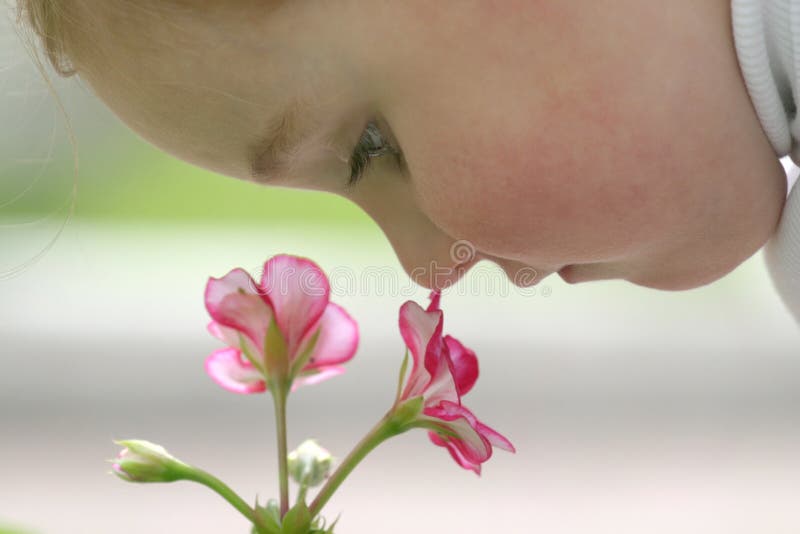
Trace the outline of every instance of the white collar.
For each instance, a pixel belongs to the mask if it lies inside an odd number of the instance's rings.
[[[796,119],[796,102],[799,96],[797,75],[800,57],[800,3],[796,0],[732,0],[731,6],[733,33],[737,55],[744,80],[760,122],[776,153],[780,158],[789,154],[800,155],[797,142],[800,137],[800,125]]]

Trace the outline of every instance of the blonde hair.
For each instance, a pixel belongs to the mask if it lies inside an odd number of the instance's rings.
[[[77,142],[67,113],[47,73],[41,57],[42,51],[47,61],[60,76],[66,78],[74,76],[77,72],[69,56],[67,31],[69,27],[69,16],[65,14],[63,0],[16,0],[16,30],[31,56],[32,60],[44,79],[46,85],[65,121],[68,139],[73,151],[73,174],[71,191],[66,201],[67,213],[55,234],[40,251],[20,264],[0,272],[0,280],[13,277],[23,272],[41,259],[53,246],[63,232],[67,224],[74,214],[77,199],[79,168]]]
[[[37,65],[42,70],[42,63],[39,51],[43,52],[47,61],[59,75],[66,78],[76,75],[76,70],[72,60],[69,56],[69,35],[71,18],[67,12],[64,0],[17,0],[16,15],[17,26],[22,32],[23,41],[27,43]]]

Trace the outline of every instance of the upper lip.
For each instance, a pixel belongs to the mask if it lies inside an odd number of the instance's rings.
[[[573,267],[570,265],[563,265],[557,272],[563,281],[569,284],[575,283],[575,279],[571,270],[570,267]]]
[[[528,287],[536,285],[553,272],[552,270],[543,269],[534,267],[525,263],[514,260],[491,259],[503,269],[510,281],[519,287]]]

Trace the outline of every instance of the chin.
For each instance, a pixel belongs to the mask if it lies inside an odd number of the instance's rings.
[[[685,291],[699,288],[710,284],[722,278],[731,272],[736,267],[709,272],[671,273],[665,275],[636,278],[635,276],[627,280],[636,285],[653,289],[665,291]]]
[[[562,267],[558,273],[562,280],[569,284],[576,284],[585,282],[618,279],[624,280],[638,286],[665,291],[684,291],[698,288],[712,283],[722,278],[737,267],[738,263],[734,265],[727,265],[720,268],[696,267],[689,271],[662,271],[630,274],[622,272],[606,264],[575,264]]]

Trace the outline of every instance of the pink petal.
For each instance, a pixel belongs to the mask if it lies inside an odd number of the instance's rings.
[[[447,441],[443,439],[437,434],[434,432],[429,432],[428,435],[430,440],[435,444],[446,448],[454,460],[462,467],[473,471],[480,476],[481,472],[481,463],[471,461],[465,457],[453,443],[452,441]]]
[[[449,335],[444,337],[444,341],[448,349],[452,366],[452,372],[456,387],[459,397],[465,395],[471,390],[478,378],[479,374],[479,369],[477,357],[473,351],[465,347],[456,339]]]
[[[239,350],[231,348],[225,348],[214,351],[205,361],[205,369],[208,375],[220,386],[235,393],[246,394],[262,392],[266,390],[266,385],[260,372],[251,365],[249,361],[244,360]]]
[[[258,293],[259,289],[248,273],[241,269],[234,269],[220,279],[210,278],[206,286],[205,299],[206,306],[212,318],[221,326],[230,328],[243,334],[258,348],[258,353],[262,354],[265,335],[272,316],[272,312],[268,304]],[[232,346],[238,346],[237,342]]]
[[[428,306],[427,311],[433,311],[440,310],[441,292],[437,290],[433,290],[429,296],[431,301]]]
[[[339,366],[331,366],[309,374],[302,374],[293,381],[292,387],[292,391],[294,391],[299,387],[305,385],[314,385],[344,373],[346,368]]]
[[[491,457],[492,451],[490,442],[476,429],[477,418],[466,408],[452,402],[444,401],[437,406],[424,408],[424,415],[438,419],[446,423],[447,428],[456,433],[457,437],[444,437],[443,439],[451,443],[458,449],[459,453],[469,461],[475,463],[483,463]]]
[[[329,302],[319,323],[320,332],[313,352],[304,369],[308,370],[346,362],[354,356],[358,345],[359,335],[357,324],[343,308],[336,304]],[[307,339],[313,336],[312,331]]]
[[[408,301],[400,307],[399,323],[400,331],[406,345],[411,353],[412,359],[412,368],[402,398],[407,399],[420,395],[429,383],[432,377],[428,367],[428,349],[429,345],[440,340],[442,325],[442,311],[436,311],[426,312],[416,302]]]
[[[515,449],[508,439],[482,423],[466,407],[447,401],[443,401],[438,406],[426,408],[423,412],[425,416],[439,420],[451,431],[457,436],[446,436],[433,433],[430,437],[435,444],[446,447],[456,462],[463,467],[474,471],[480,475],[480,465],[492,456],[492,445],[515,453]]]
[[[231,333],[236,332],[228,328],[220,325],[213,320],[208,323],[207,327],[207,331],[213,336],[221,340],[228,345],[232,345],[229,340],[233,341],[230,337]]]
[[[444,401],[449,401],[460,405],[460,398],[454,377],[452,364],[446,354],[446,350],[443,350],[441,354],[439,364],[430,380],[424,389],[424,406],[435,406]],[[440,340],[440,344],[444,349],[444,342]],[[430,346],[428,352],[431,353]]]
[[[317,265],[308,259],[287,255],[276,255],[265,263],[261,281],[261,290],[271,303],[275,314],[277,325],[285,337],[290,355],[295,355],[302,340],[316,325],[328,305],[330,288],[327,278]]]
[[[240,334],[237,330],[222,325],[212,320],[207,326],[207,330],[211,335],[224,342],[227,346],[241,349],[242,350],[246,348],[253,357],[260,358],[263,352],[261,346],[256,346],[249,336]],[[240,338],[244,341],[245,347],[240,347]]]
[[[477,431],[482,435],[494,446],[515,454],[516,450],[509,440],[491,428],[478,421],[476,427]]]

